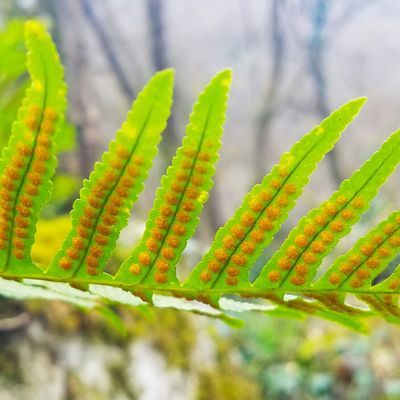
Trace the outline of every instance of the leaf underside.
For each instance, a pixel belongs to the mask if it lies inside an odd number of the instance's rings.
[[[204,205],[208,199],[220,147],[231,77],[231,70],[223,70],[211,80],[195,104],[182,143],[161,181],[143,234],[130,255],[116,270],[115,275],[105,272],[105,266],[113,252],[121,230],[127,225],[131,210],[143,187],[169,116],[172,103],[173,70],[165,70],[154,75],[134,102],[125,122],[83,186],[71,212],[71,229],[47,268],[40,267],[33,262],[31,256],[39,213],[51,194],[51,181],[56,169],[57,140],[64,120],[66,91],[62,67],[53,42],[40,23],[30,20],[24,27],[28,69],[31,80],[13,126],[8,145],[4,148],[0,162],[0,295],[20,299],[43,299],[68,301],[80,307],[99,310],[107,319],[113,319],[108,303],[145,307],[170,307],[222,319],[234,327],[240,323],[231,315],[251,311],[296,318],[312,315],[333,321],[366,333],[365,318],[378,315],[390,323],[399,323],[400,266],[391,271],[400,249],[400,211],[395,210],[383,221],[360,238],[350,250],[336,258],[326,270],[320,270],[323,259],[332,256],[338,242],[349,233],[400,161],[400,131],[394,132],[376,153],[334,192],[329,199],[300,219],[282,245],[262,268],[253,282],[248,279],[253,266],[274,239],[319,163],[333,147],[365,102],[365,98],[352,100],[334,112],[285,153],[269,174],[246,195],[241,206],[217,233],[209,249],[183,283],[177,278],[176,267],[189,240],[194,234]],[[120,331],[124,328],[114,321]]]

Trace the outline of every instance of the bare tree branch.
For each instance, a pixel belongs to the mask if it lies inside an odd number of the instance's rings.
[[[93,160],[93,154],[91,154],[86,133],[87,128],[90,124],[87,107],[84,94],[85,87],[84,83],[87,60],[86,59],[86,48],[82,35],[71,35],[70,39],[66,39],[61,42],[61,49],[67,55],[66,59],[70,65],[68,69],[70,75],[74,77],[75,84],[70,86],[68,94],[70,101],[71,120],[73,121],[76,127],[77,133],[79,165],[82,178],[88,176],[92,168]],[[71,28],[71,21],[75,21],[76,27],[83,23],[79,5],[77,1],[65,2],[54,2],[53,15],[61,32]]]
[[[147,5],[148,18],[151,23],[150,25],[152,41],[152,56],[154,65],[157,71],[166,68],[167,64],[166,47],[164,36],[164,23],[163,19],[164,11],[164,5],[162,1],[158,0],[148,0]]]
[[[109,40],[102,26],[102,25],[93,9],[92,5],[91,0],[81,0],[82,7],[85,16],[88,22],[92,27],[95,32],[98,39],[102,47],[112,70],[115,75],[120,86],[122,91],[127,98],[131,101],[135,98],[135,92],[132,87],[121,65],[112,45],[111,45]]]
[[[317,109],[318,114],[321,118],[325,118],[329,114],[329,110],[327,90],[327,86],[324,68],[325,54],[325,37],[324,32],[327,22],[327,17],[330,4],[329,0],[316,0],[315,6],[312,11],[312,19],[313,29],[310,37],[308,49],[309,57],[309,69],[312,80],[313,80],[316,93]],[[328,153],[327,158],[330,164],[330,171],[333,179],[336,184],[340,184],[344,178],[340,170],[336,149],[333,149]]]
[[[152,62],[156,71],[164,69],[168,67],[168,61],[165,37],[164,16],[165,15],[164,2],[159,0],[149,0],[146,2],[147,8],[147,13],[151,35],[150,39],[151,47],[151,54]],[[175,118],[172,114],[169,120],[162,144],[161,142],[160,150],[164,159],[165,166],[168,162],[178,144],[178,139]],[[176,103],[177,99],[176,92],[174,102]]]
[[[284,69],[285,40],[282,23],[282,12],[280,7],[284,4],[284,0],[273,0],[271,3],[271,11],[270,24],[265,24],[271,26],[272,50],[272,67],[267,90],[261,104],[256,122],[255,155],[255,173],[257,179],[261,179],[265,173],[265,149],[276,109],[278,101],[278,92],[281,85]]]

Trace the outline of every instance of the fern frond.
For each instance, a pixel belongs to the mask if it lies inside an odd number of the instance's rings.
[[[388,218],[373,229],[365,236],[359,239],[350,251],[336,259],[334,263],[314,285],[314,289],[336,289],[353,292],[369,290],[373,281],[389,264],[393,260],[400,249],[400,211],[395,211]],[[376,287],[377,290],[386,289],[396,290],[399,285],[396,286],[396,278],[394,273],[385,283]]]
[[[290,152],[283,154],[281,160],[263,180],[261,184],[254,186],[232,218],[218,231],[210,249],[193,271],[183,286],[194,289],[201,290],[208,288],[220,289],[249,287],[248,278],[249,270],[264,249],[268,246],[293,207],[303,188],[308,182],[310,176],[318,164],[339,138],[341,133],[359,111],[365,101],[365,97],[350,102],[334,112],[318,126],[294,145]]]
[[[397,278],[395,273],[382,283],[371,287],[374,281],[386,268],[400,250],[400,212],[396,211],[366,235],[358,240],[352,249],[338,258],[333,264],[311,288],[317,294],[317,298],[329,307],[339,307],[348,312],[352,310],[344,306],[346,295],[351,292],[390,322],[400,323],[400,311],[396,304],[398,298],[391,295],[398,290]],[[323,297],[318,296],[318,292],[322,293],[327,291],[331,292],[328,304]]]
[[[169,116],[172,102],[173,70],[165,70],[154,75],[135,101],[125,123],[117,133],[115,140],[111,142],[108,151],[104,153],[101,162],[96,163],[93,171],[80,192],[80,198],[74,203],[71,215],[72,219],[72,228],[61,249],[55,256],[48,273],[61,277],[79,277],[90,281],[90,277],[101,274],[108,259],[113,251],[121,229],[126,226],[130,211],[144,187],[143,183],[147,176],[153,160],[157,152],[157,147]]]
[[[186,245],[188,239],[193,235],[199,220],[199,216],[207,199],[213,183],[211,179],[215,171],[215,164],[218,158],[218,150],[221,145],[220,139],[223,132],[222,126],[225,118],[226,102],[231,79],[231,70],[221,72],[213,79],[200,96],[198,101],[194,106],[183,142],[161,182],[161,186],[157,192],[153,208],[149,215],[143,237],[134,250],[133,254],[122,264],[116,276],[116,281],[123,283],[141,283],[156,288],[160,286],[175,286],[179,284],[176,277],[175,267]]]
[[[0,270],[18,271],[36,270],[31,261],[30,253],[35,233],[35,226],[42,206],[49,200],[51,184],[50,179],[54,174],[57,163],[55,157],[57,134],[64,115],[66,103],[66,87],[63,80],[63,69],[53,43],[41,24],[31,21],[25,24],[25,40],[28,51],[27,60],[28,68],[32,81],[18,113],[18,120],[13,124],[12,133],[8,145],[3,151],[0,167],[1,180],[0,185],[1,198],[0,205],[1,230],[0,245]]]
[[[273,256],[260,273],[254,284],[254,288],[261,289],[282,288],[294,290],[293,289],[310,285],[323,259],[330,253],[341,238],[348,234],[354,224],[369,207],[370,202],[375,196],[379,188],[393,171],[400,161],[400,130],[394,133],[371,158],[359,170],[354,173],[350,179],[344,181],[328,201],[324,202],[320,207],[311,211],[301,219],[297,227],[293,229],[281,247]]]
[[[392,323],[400,324],[400,265],[392,274],[390,264],[400,251],[400,211],[396,211],[356,242],[353,248],[341,256],[314,282],[322,262],[332,251],[340,239],[347,235],[400,161],[400,130],[394,133],[366,163],[338,188],[330,199],[308,213],[290,233],[280,248],[265,265],[252,285],[248,277],[251,268],[279,230],[319,162],[334,145],[345,128],[359,112],[366,99],[362,98],[351,101],[333,113],[291,148],[261,183],[253,187],[231,219],[218,231],[210,248],[185,282],[181,283],[176,275],[176,266],[189,239],[194,233],[211,187],[222,134],[231,75],[229,70],[223,71],[210,82],[194,106],[183,142],[161,182],[141,240],[113,276],[103,271],[121,231],[127,223],[129,213],[142,189],[168,118],[172,101],[173,73],[169,70],[157,73],[148,83],[133,104],[126,121],[84,184],[71,212],[72,228],[66,227],[69,233],[47,269],[35,265],[31,259],[31,249],[39,213],[50,194],[50,181],[56,166],[57,135],[65,110],[65,87],[62,68],[50,37],[38,22],[28,22],[25,29],[25,38],[28,49],[28,68],[32,81],[14,124],[8,146],[4,149],[0,165],[0,295],[22,299],[40,298],[68,301],[80,307],[97,310],[123,332],[123,327],[106,305],[117,303],[148,309],[152,306],[174,308],[219,318],[235,327],[241,323],[227,313],[249,311],[301,318],[311,315],[337,322],[365,333],[364,317],[378,315]],[[387,278],[376,285],[385,273]]]

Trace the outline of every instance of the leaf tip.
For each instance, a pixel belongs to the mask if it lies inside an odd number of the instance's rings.
[[[155,73],[152,79],[153,80],[161,81],[165,81],[167,84],[172,85],[174,81],[175,69],[173,68],[169,68],[162,70]]]
[[[43,36],[45,33],[45,29],[42,23],[36,20],[28,20],[25,24],[25,31],[26,35],[30,35]]]
[[[229,88],[230,85],[232,80],[232,69],[228,68],[219,72],[214,78],[214,80],[218,80],[219,81],[228,88]]]
[[[367,96],[364,96],[356,98],[351,101],[350,100],[350,104],[354,104],[358,105],[358,106],[360,110],[368,99],[368,97]]]

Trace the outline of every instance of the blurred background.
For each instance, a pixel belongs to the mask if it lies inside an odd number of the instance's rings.
[[[213,189],[195,238],[190,242],[178,272],[184,278],[213,239],[214,232],[230,217],[250,188],[266,174],[284,152],[331,111],[352,98],[368,95],[369,101],[329,156],[323,161],[273,244],[262,257],[266,261],[303,214],[327,198],[400,124],[400,44],[400,2],[391,0],[82,0],[0,0],[0,146],[5,144],[27,83],[21,21],[27,18],[38,18],[48,26],[58,46],[65,69],[69,92],[68,122],[64,128],[59,150],[60,160],[51,201],[43,211],[33,255],[36,262],[46,264],[69,231],[68,214],[81,184],[122,123],[133,99],[155,71],[171,66],[177,69],[173,112],[147,186],[134,210],[132,221],[123,233],[111,263],[117,264],[129,253],[143,229],[158,183],[183,135],[193,102],[208,80],[222,68],[232,67],[234,76],[223,143]],[[243,315],[245,327],[235,330],[218,321],[171,310],[116,309],[128,331],[126,338],[115,332],[101,316],[81,311],[64,303],[16,302],[0,299],[0,400],[17,399],[84,399],[195,400],[232,399],[400,399],[400,347],[397,327],[371,320],[371,336],[363,336],[328,322],[312,319],[298,321],[253,314]],[[399,173],[393,175],[350,236],[338,244],[336,255],[343,253],[357,238],[399,206]]]

